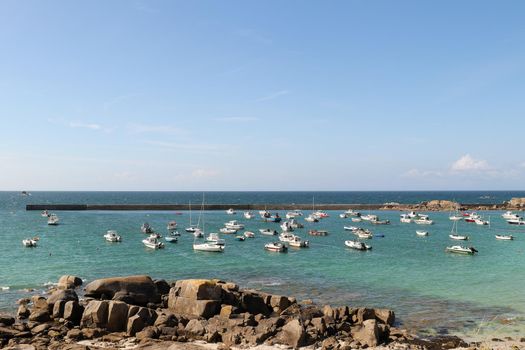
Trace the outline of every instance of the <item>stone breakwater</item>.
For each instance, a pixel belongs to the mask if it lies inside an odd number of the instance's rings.
[[[510,200],[502,203],[492,204],[461,204],[456,202],[445,200],[434,200],[413,204],[388,203],[380,204],[326,204],[320,203],[315,206],[317,210],[345,210],[349,209],[360,210],[393,210],[442,211],[467,210],[525,210],[525,198],[513,198]],[[157,211],[170,210],[189,210],[189,204],[77,204],[28,204],[25,209],[29,211],[38,210],[71,210],[75,211],[92,210],[111,210],[122,211],[145,210]],[[271,204],[267,205],[263,204],[204,204],[204,210],[226,210],[231,208],[235,210],[259,210],[263,209],[272,210],[311,210],[312,204]]]
[[[466,344],[456,337],[439,338],[432,341],[417,339],[395,325],[395,315],[392,310],[345,306],[341,307],[321,306],[308,302],[299,303],[292,297],[269,294],[254,290],[243,290],[235,283],[216,280],[193,279],[176,281],[170,284],[163,280],[154,280],[147,276],[135,276],[107,278],[96,280],[85,286],[83,298],[78,298],[77,289],[83,282],[80,278],[73,276],[61,276],[57,286],[46,297],[39,295],[19,300],[16,316],[0,315],[0,346],[9,349],[82,349],[107,348],[176,349],[177,344],[196,341],[219,344],[217,348],[248,348],[260,345],[298,348],[308,346],[313,349],[347,349],[368,348],[382,345],[392,349],[447,349]],[[96,341],[98,345],[94,347],[85,345],[85,341]]]

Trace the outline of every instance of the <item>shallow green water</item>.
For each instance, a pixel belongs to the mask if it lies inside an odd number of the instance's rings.
[[[445,246],[458,243],[447,238],[452,226],[447,213],[429,213],[436,224],[429,226],[399,223],[399,212],[378,212],[381,218],[391,220],[391,225],[374,226],[368,223],[353,223],[348,219],[340,219],[337,212],[328,212],[332,216],[295,232],[312,242],[309,249],[291,249],[286,255],[263,251],[264,244],[273,238],[257,234],[259,228],[278,228],[278,224],[264,223],[259,219],[245,220],[240,213],[233,217],[221,212],[204,212],[206,232],[217,231],[227,220],[236,219],[246,224],[248,230],[256,232],[257,238],[236,242],[233,235],[221,235],[227,240],[226,251],[222,254],[194,252],[191,247],[193,236],[181,229],[189,224],[188,212],[178,215],[168,212],[57,212],[62,223],[55,227],[48,226],[38,212],[26,212],[21,205],[0,209],[0,287],[0,309],[12,310],[16,298],[26,294],[25,288],[43,289],[44,284],[55,282],[63,274],[75,274],[88,281],[98,277],[144,273],[168,280],[191,277],[210,277],[236,281],[245,287],[253,287],[326,303],[393,308],[405,326],[426,333],[442,332],[517,335],[524,330],[525,301],[523,272],[525,267],[525,232],[505,223],[499,213],[485,213],[491,217],[491,228],[460,222],[458,231],[471,237],[469,244],[480,250],[477,256],[461,256],[444,253]],[[158,231],[164,235],[168,220],[177,220],[182,236],[177,244],[166,244],[166,249],[155,251],[145,248],[140,241],[145,237],[138,228],[146,220]],[[385,236],[366,242],[374,246],[371,252],[359,252],[345,248],[344,241],[355,237],[343,229],[344,225],[362,226]],[[106,243],[102,236],[109,229],[116,229],[123,237],[123,243]],[[40,236],[39,246],[33,250],[20,245],[22,238]],[[311,237],[306,233],[310,228],[326,229],[331,233],[325,237]],[[495,241],[494,234],[506,232],[516,236],[516,241]],[[429,237],[417,237],[416,228],[430,231]]]

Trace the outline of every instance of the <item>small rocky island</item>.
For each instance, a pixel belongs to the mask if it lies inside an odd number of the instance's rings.
[[[321,306],[308,302],[299,303],[294,297],[274,295],[254,290],[243,290],[235,283],[216,280],[193,279],[179,280],[170,284],[163,280],[154,280],[146,275],[98,279],[87,284],[80,299],[77,291],[83,281],[78,277],[66,275],[60,278],[58,284],[47,296],[35,295],[29,299],[20,299],[16,316],[0,315],[0,346],[9,349],[162,349],[210,349],[209,344],[218,349],[249,348],[263,344],[267,348],[297,348],[306,346],[312,349],[354,349],[381,346],[392,349],[447,349],[467,345],[456,337],[422,340],[395,326],[395,315],[392,310],[345,306],[339,307]]]

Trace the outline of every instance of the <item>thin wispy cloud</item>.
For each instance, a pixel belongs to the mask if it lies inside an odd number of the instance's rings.
[[[131,123],[127,125],[127,130],[132,133],[137,134],[145,134],[150,133],[157,134],[176,135],[180,135],[186,133],[186,130],[172,125],[159,125],[136,123]]]
[[[215,118],[214,120],[222,122],[233,122],[233,123],[237,122],[241,123],[246,122],[250,122],[259,121],[260,119],[256,117],[223,117],[221,118]]]
[[[69,125],[69,127],[74,128],[79,128],[93,130],[101,130],[103,129],[101,125],[100,124],[92,123],[74,122],[70,122]]]
[[[147,140],[143,143],[153,146],[155,146],[167,149],[180,150],[200,152],[222,152],[226,145],[205,144],[185,143],[179,143],[159,141]]]
[[[487,170],[490,168],[486,160],[477,159],[473,158],[470,154],[465,154],[457,160],[452,164],[450,170],[454,172],[474,171],[478,171]]]
[[[281,90],[271,94],[258,98],[254,101],[259,102],[271,100],[287,95],[291,93],[289,90]]]

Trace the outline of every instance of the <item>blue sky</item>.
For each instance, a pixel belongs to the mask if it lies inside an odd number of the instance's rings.
[[[0,162],[0,190],[369,190],[524,189],[525,163],[522,141],[525,130],[525,3],[521,1],[142,1],[33,1],[5,0],[0,2]]]

